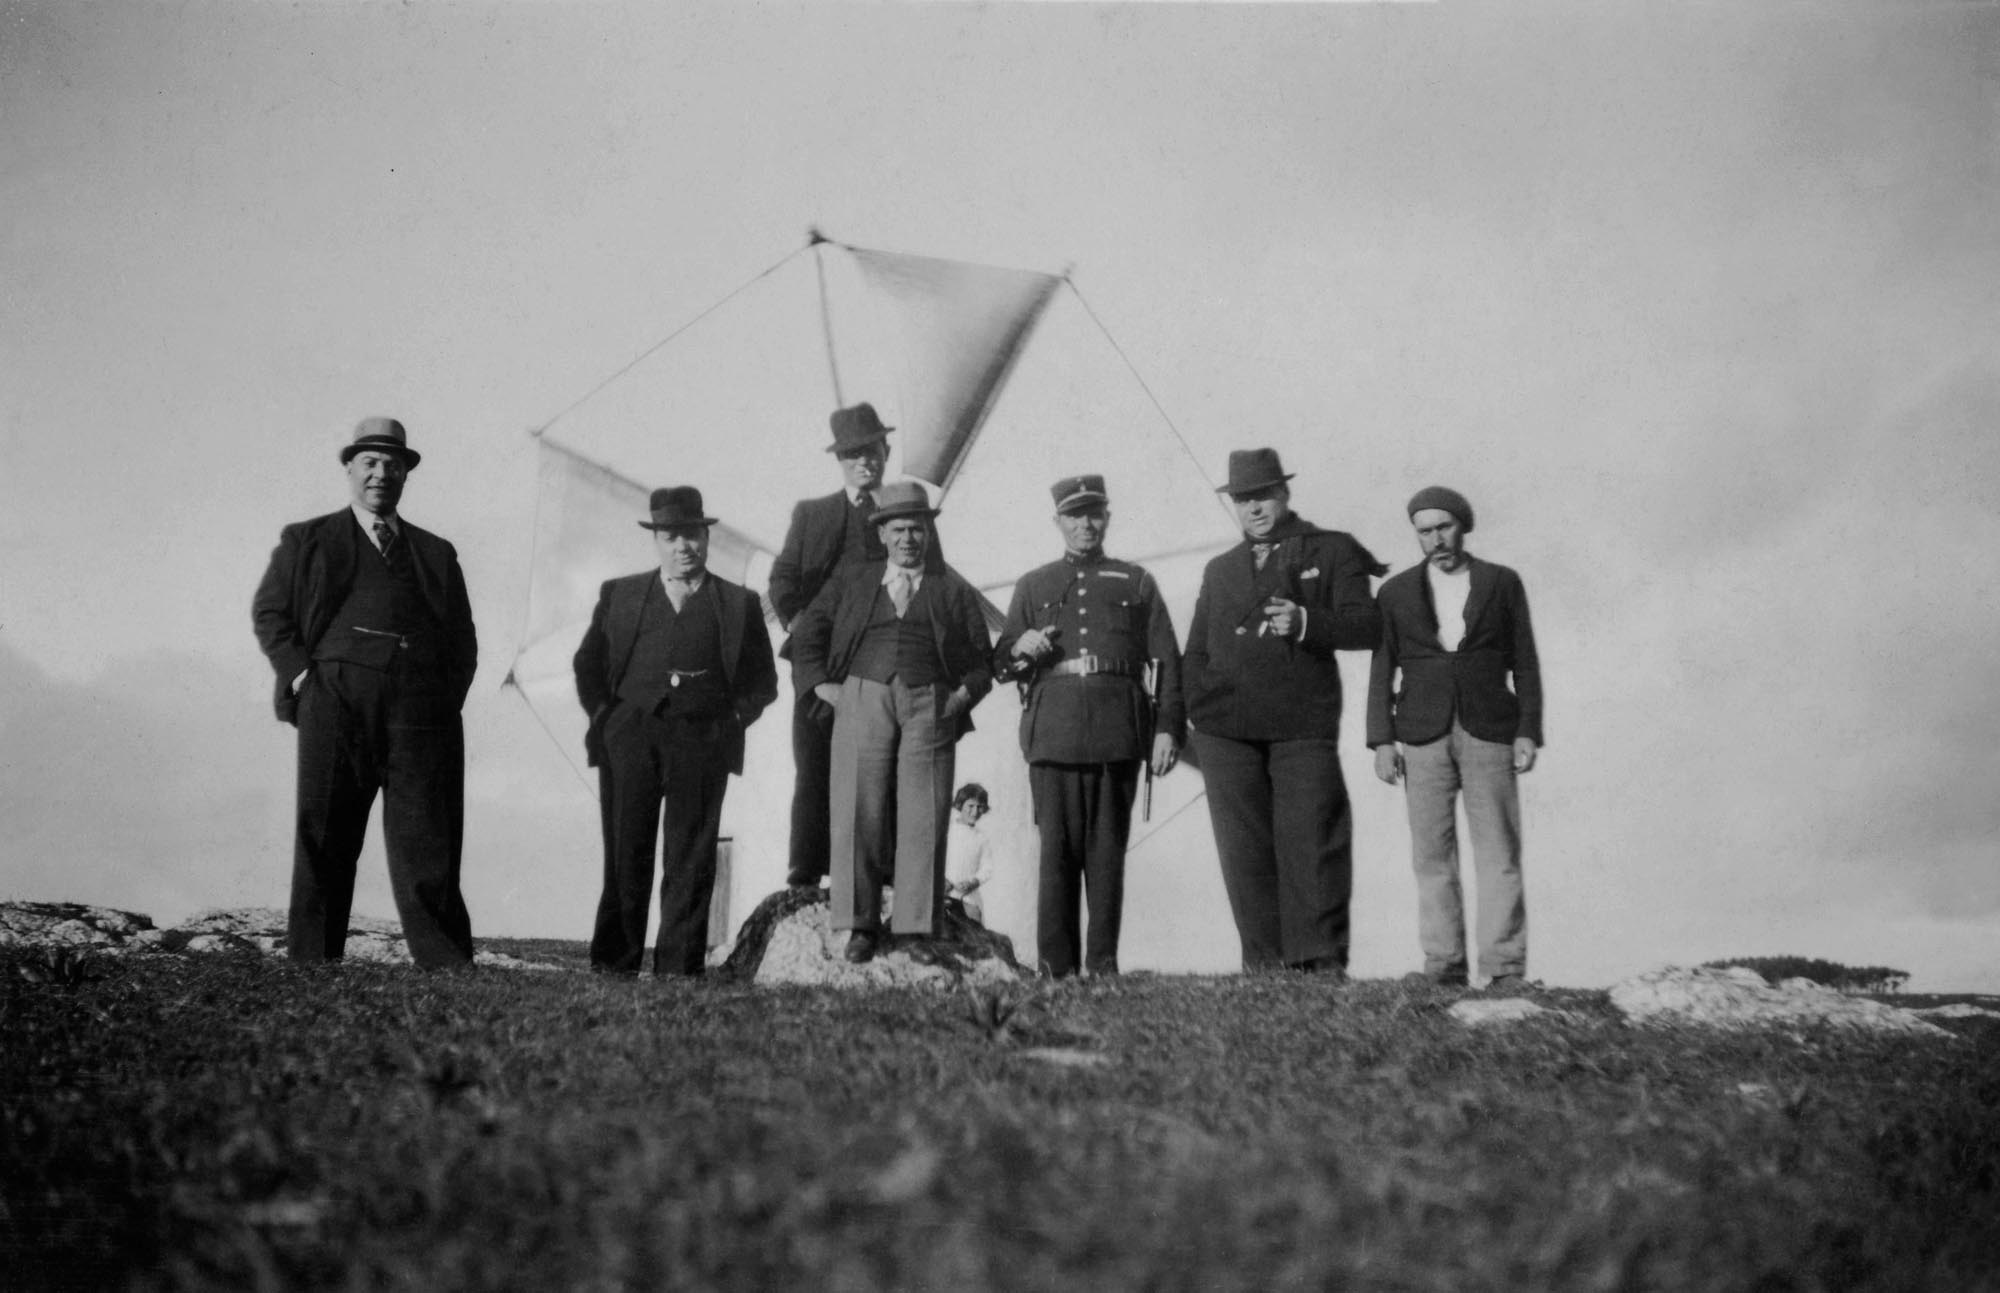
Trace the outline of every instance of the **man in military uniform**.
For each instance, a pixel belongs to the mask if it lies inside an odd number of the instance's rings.
[[[1232,451],[1225,486],[1245,539],[1207,563],[1190,627],[1184,671],[1188,713],[1204,778],[1218,855],[1247,970],[1287,968],[1344,976],[1348,958],[1352,860],[1352,812],[1335,747],[1343,702],[1336,650],[1373,650],[1383,630],[1369,578],[1387,571],[1352,535],[1312,525],[1290,511],[1288,480],[1275,449]]]
[[[769,599],[782,627],[788,630],[840,567],[887,559],[875,525],[871,521],[887,455],[887,437],[895,428],[883,424],[871,403],[836,410],[829,419],[834,441],[826,449],[834,456],[843,478],[842,490],[796,503],[783,545],[770,570]],[[807,689],[795,696],[791,734],[796,783],[792,800],[788,884],[815,885],[828,873],[830,850],[829,815],[830,752],[833,717],[831,707]],[[942,568],[942,554],[934,532],[927,560],[931,569]],[[782,659],[793,658],[789,639],[779,653]]]
[[[655,848],[662,849],[661,918],[654,959],[654,976],[699,975],[704,970],[709,906],[716,877],[720,821],[729,775],[743,770],[745,731],[777,696],[778,678],[757,594],[707,571],[710,518],[698,488],[682,486],[652,491],[649,518],[636,524],[652,532],[659,567],[606,582],[573,664],[579,699],[591,719],[585,742],[590,764],[599,767],[605,874],[589,953],[594,972],[631,976],[641,967],[653,882]]]
[[[1178,642],[1159,588],[1144,568],[1107,557],[1103,547],[1110,517],[1103,476],[1066,477],[1052,487],[1064,558],[1033,570],[1018,581],[997,652],[1001,672],[1022,681],[1026,694],[1020,733],[1041,840],[1038,915],[1038,956],[1042,972],[1054,977],[1116,974],[1125,858],[1141,765],[1162,776],[1175,767],[1185,731]],[[1087,950],[1080,929],[1081,900],[1087,896],[1089,911]]]

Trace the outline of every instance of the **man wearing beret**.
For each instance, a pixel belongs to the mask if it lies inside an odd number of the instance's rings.
[[[1468,976],[1465,924],[1459,872],[1455,801],[1462,796],[1471,836],[1477,882],[1476,926],[1479,967],[1491,991],[1505,993],[1525,986],[1526,920],[1521,867],[1521,822],[1516,778],[1533,768],[1542,739],[1542,692],[1536,648],[1523,583],[1514,570],[1471,556],[1464,544],[1475,523],[1472,507],[1459,492],[1435,485],[1417,492],[1407,506],[1424,561],[1386,580],[1379,593],[1384,628],[1371,668],[1367,731],[1378,777],[1390,785],[1404,781],[1419,899],[1419,932],[1425,967],[1410,978],[1445,986],[1465,986]]]
[[[1274,449],[1232,451],[1225,486],[1245,538],[1206,566],[1188,636],[1183,681],[1223,875],[1247,970],[1287,968],[1344,976],[1348,957],[1353,820],[1336,748],[1343,699],[1336,650],[1373,648],[1382,629],[1369,581],[1386,570],[1350,534],[1318,528],[1290,512],[1287,475]]]
[[[990,643],[982,600],[975,589],[948,566],[926,567],[935,510],[920,482],[883,485],[871,517],[886,557],[839,569],[793,624],[793,678],[798,694],[814,694],[833,708],[831,793],[831,927],[851,933],[844,955],[857,964],[873,958],[881,942],[881,887],[893,875],[892,934],[923,937],[935,931],[942,907],[946,833],[954,782],[956,742],[971,728],[970,711],[991,688]]]
[[[1159,587],[1142,567],[1107,557],[1103,546],[1111,515],[1102,475],[1068,476],[1053,486],[1056,524],[1066,549],[1062,558],[1029,572],[1017,582],[996,655],[1002,674],[1020,680],[1026,693],[1020,731],[1040,838],[1038,957],[1041,971],[1051,977],[1116,975],[1126,850],[1141,767],[1163,776],[1175,766],[1185,731],[1178,642]],[[1088,896],[1088,941],[1085,945],[1080,906]]]
[[[883,424],[871,403],[837,409],[830,418],[833,441],[827,447],[843,476],[843,489],[825,496],[802,500],[795,506],[783,544],[770,572],[769,597],[780,624],[788,630],[838,568],[886,558],[871,517],[883,476],[888,436],[895,428]],[[815,886],[828,872],[830,843],[828,809],[832,715],[827,704],[806,690],[794,697],[792,735],[795,781],[792,803],[788,883]],[[933,569],[943,564],[934,532],[927,561]],[[782,659],[792,658],[789,640],[781,652]]]
[[[425,968],[468,964],[474,954],[469,917],[460,889],[464,752],[460,711],[476,670],[477,643],[464,580],[452,544],[408,522],[397,509],[408,475],[420,462],[400,421],[369,417],[338,455],[349,479],[350,507],[285,528],[253,600],[254,631],[275,672],[277,716],[298,728],[298,794],[288,932],[288,955],[303,963],[341,959],[367,819],[378,790],[384,799],[383,826],[392,890],[412,957]]]
[[[662,848],[661,917],[654,959],[654,976],[698,975],[704,970],[708,911],[716,876],[720,820],[729,774],[742,772],[746,729],[778,695],[777,673],[757,595],[706,570],[710,525],[700,490],[684,485],[652,491],[649,518],[636,524],[652,532],[659,568],[607,581],[573,663],[579,699],[591,718],[586,743],[590,763],[600,769],[600,800],[604,841],[604,878],[590,952],[594,971],[635,976],[641,966],[653,883],[655,838]]]

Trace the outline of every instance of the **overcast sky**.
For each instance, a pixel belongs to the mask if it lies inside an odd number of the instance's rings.
[[[802,244],[809,225],[864,245],[1072,273],[1211,477],[1232,448],[1269,443],[1286,455],[1303,514],[1355,534],[1398,569],[1416,556],[1401,504],[1421,484],[1452,483],[1480,510],[1472,549],[1523,573],[1544,647],[1550,748],[1525,785],[1533,974],[1594,985],[1660,962],[1790,952],[1912,969],[1918,986],[2000,988],[2000,664],[1994,651],[2000,530],[2000,10],[1984,5],[1579,8],[1432,6],[82,6],[8,1],[0,14],[0,690],[0,897],[102,901],[170,919],[206,905],[282,904],[288,881],[292,757],[249,626],[248,600],[281,526],[345,501],[335,452],[362,415],[400,415],[425,455],[404,510],[460,546],[483,642],[472,702],[467,892],[479,930],[583,938],[595,890],[595,813],[565,759],[503,679],[523,622],[539,425],[683,321]],[[1400,797],[1367,777],[1357,695],[1348,706],[1358,844],[1356,971],[1395,974],[1417,962]],[[1214,877],[1134,867],[1127,965],[1223,969],[1236,950]],[[1170,439],[1088,467],[1023,454],[980,484],[1043,509],[1048,477],[1093,466],[1136,495],[1177,448]],[[718,425],[660,471],[698,464],[713,511],[754,511],[760,452]],[[358,909],[389,915],[379,859],[367,866]],[[1192,524],[1227,542],[1219,511]]]

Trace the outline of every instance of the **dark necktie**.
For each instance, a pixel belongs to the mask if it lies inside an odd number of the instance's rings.
[[[872,513],[874,506],[874,499],[871,491],[863,489],[857,492],[856,501],[856,507],[864,523]]]
[[[373,525],[373,530],[383,557],[391,573],[399,577],[409,577],[413,572],[407,545],[401,542],[398,533],[385,520],[377,519]]]

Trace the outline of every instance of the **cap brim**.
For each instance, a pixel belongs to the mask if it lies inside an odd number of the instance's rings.
[[[896,428],[890,427],[883,429],[882,433],[866,440],[857,440],[849,441],[844,445],[838,442],[830,444],[826,447],[825,452],[832,453],[838,453],[844,450],[852,450],[885,443],[889,434]]]
[[[404,460],[407,469],[415,469],[421,461],[421,454],[414,450],[391,443],[354,443],[343,448],[338,459],[343,466],[350,462],[352,458],[362,452],[372,451],[395,454]]]
[[[1256,483],[1238,484],[1232,483],[1216,489],[1217,494],[1233,495],[1252,492],[1287,482],[1295,477],[1295,473],[1287,473],[1275,478]]]
[[[696,519],[660,524],[648,521],[636,521],[638,527],[654,531],[660,531],[688,525],[700,524],[708,528],[719,523],[716,517],[701,517]]]

